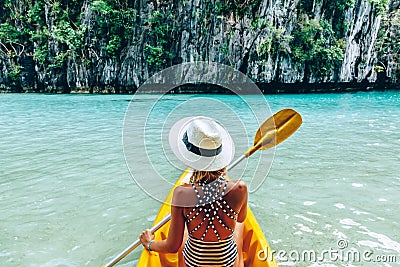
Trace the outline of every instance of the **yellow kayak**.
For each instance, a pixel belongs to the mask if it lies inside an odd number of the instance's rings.
[[[276,267],[278,266],[272,255],[272,251],[257,221],[249,207],[248,210],[247,216],[244,222],[243,245],[243,255],[245,267]],[[138,262],[137,267],[156,267],[160,266],[165,267],[178,267],[178,257],[177,253],[172,254],[168,254],[146,251],[148,250],[143,250]],[[187,169],[178,180],[170,192],[165,202],[161,207],[153,224],[154,226],[165,217],[170,214],[171,206],[165,203],[170,203],[173,195],[174,188],[187,182],[190,176],[190,173]],[[168,222],[155,233],[155,240],[161,240],[166,239],[169,231],[170,222]]]

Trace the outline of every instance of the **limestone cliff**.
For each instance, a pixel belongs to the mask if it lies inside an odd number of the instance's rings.
[[[265,83],[293,84],[372,83],[378,81],[391,84],[399,83],[399,0],[234,0],[187,0],[183,1],[149,0],[129,1],[93,0],[55,1],[0,0],[0,91],[112,93],[131,93],[154,73],[167,67],[184,62],[201,61],[219,62],[233,67],[248,75],[254,82]]]

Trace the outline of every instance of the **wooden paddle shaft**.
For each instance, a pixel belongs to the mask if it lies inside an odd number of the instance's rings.
[[[240,157],[232,163],[227,167],[227,171],[231,170],[233,168],[238,164],[245,158],[247,157],[244,155],[243,155]]]

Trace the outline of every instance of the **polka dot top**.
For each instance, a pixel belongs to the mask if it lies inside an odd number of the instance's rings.
[[[195,227],[191,230],[189,230],[189,235],[191,235],[195,232],[199,230],[204,223],[207,224],[206,228],[202,235],[200,239],[203,241],[208,231],[211,229],[219,241],[221,241],[221,238],[215,226],[219,224],[226,229],[233,233],[235,229],[232,229],[226,225],[218,214],[218,210],[222,210],[228,217],[236,221],[238,216],[238,213],[230,207],[224,199],[225,194],[228,182],[225,178],[221,177],[213,182],[208,184],[202,183],[197,183],[201,189],[200,193],[196,185],[192,182],[191,184],[196,194],[198,201],[192,210],[186,215],[186,219],[187,223],[191,222],[200,215],[204,215],[202,221]]]

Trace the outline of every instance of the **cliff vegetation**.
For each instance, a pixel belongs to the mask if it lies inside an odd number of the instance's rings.
[[[320,85],[331,85],[343,84],[347,86],[374,85],[382,88],[398,85],[400,81],[400,0],[392,0],[187,0],[182,1],[172,0],[34,0],[0,0],[0,91],[6,92],[105,93],[132,93],[153,74],[167,67],[184,62],[203,61],[219,62],[233,67],[243,72],[256,82],[263,85],[276,84],[291,86]]]

